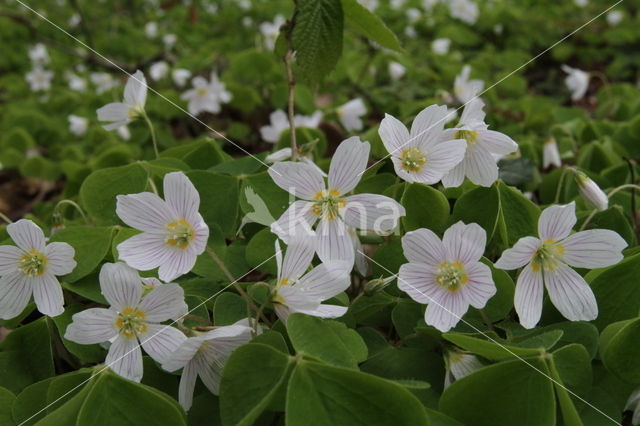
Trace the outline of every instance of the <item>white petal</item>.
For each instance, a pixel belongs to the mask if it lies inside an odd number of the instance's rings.
[[[292,154],[292,151],[290,147],[286,148],[284,148],[276,151],[270,154],[265,157],[265,161],[268,162],[273,163],[283,161],[291,158]],[[264,140],[264,135],[263,138]]]
[[[74,248],[69,244],[62,242],[55,242],[47,245],[44,252],[47,259],[47,271],[58,276],[71,273],[78,263],[74,260],[75,252]]]
[[[442,241],[444,247],[450,258],[465,264],[479,260],[482,256],[484,252],[486,243],[486,232],[478,224],[472,223],[467,225],[460,221],[445,231]]]
[[[301,278],[296,286],[298,288],[311,298],[323,301],[331,298],[344,291],[350,286],[351,282],[349,274],[351,270],[351,264],[338,261],[330,261],[332,262],[322,263]]]
[[[529,263],[521,272],[518,277],[515,290],[514,305],[522,326],[528,329],[534,328],[540,319],[542,311],[543,293],[543,286],[542,273],[537,266],[536,270]]]
[[[147,192],[142,193],[125,195],[117,195],[117,201],[116,212],[120,219],[129,226],[143,231],[154,232],[164,232],[167,224],[179,218],[177,214],[168,204],[155,194]]]
[[[544,279],[551,301],[561,314],[566,318],[572,321],[589,321],[593,320],[597,317],[598,311],[597,303],[594,294],[590,287],[581,276],[567,265],[563,263],[559,263],[556,269],[551,271],[547,270],[544,271]]]
[[[128,239],[118,245],[117,250],[119,255],[119,259],[127,263],[130,267],[144,271],[154,269],[167,261],[172,252],[171,248],[165,242],[165,235],[154,233],[143,232]]]
[[[386,114],[379,127],[379,134],[385,147],[391,156],[400,156],[403,150],[411,147],[408,142],[410,138],[409,132],[404,124],[389,114]]]
[[[136,271],[123,263],[105,263],[100,270],[99,279],[102,293],[111,306],[118,311],[128,307],[136,307],[139,303],[142,292],[141,279]]]
[[[325,189],[324,179],[322,175],[318,173],[316,169],[304,163],[296,162],[279,162],[274,164],[269,168],[268,173],[279,187],[301,199],[311,200],[319,193]]]
[[[437,284],[435,280],[436,274],[436,270],[432,267],[428,265],[419,263],[408,263],[400,266],[397,282],[398,288],[408,294],[415,301],[422,304],[428,304],[442,297],[447,290]]]
[[[362,142],[359,137],[355,136],[343,141],[338,147],[333,155],[328,176],[328,188],[331,190],[336,190],[342,195],[347,193],[353,190],[359,182],[367,164],[371,145],[367,142]]]
[[[378,233],[384,233],[392,230],[397,226],[399,218],[406,215],[405,208],[400,204],[391,198],[386,196],[375,194],[357,194],[346,197],[346,207],[344,211],[343,216],[345,223],[350,226],[359,229],[374,231]]]
[[[197,372],[193,363],[189,362],[184,368],[181,374],[179,386],[179,402],[185,411],[189,410],[192,404],[193,399],[193,395],[197,377]]]
[[[137,307],[146,314],[145,319],[151,322],[161,322],[169,319],[175,316],[179,316],[184,302],[184,290],[177,284],[166,284],[157,287],[150,291],[147,295],[143,297],[141,301]]]
[[[167,357],[162,364],[162,368],[170,372],[176,371],[186,366],[194,357],[200,348],[204,339],[202,334],[198,336],[189,338],[183,341],[181,345]]]
[[[542,243],[540,240],[534,237],[523,237],[518,240],[513,247],[504,251],[494,266],[497,268],[507,270],[513,270],[521,267],[530,262],[536,252],[540,247]]]
[[[484,122],[485,114],[483,110],[485,103],[479,98],[474,98],[468,102],[464,105],[464,109],[461,116],[460,123],[465,124],[476,122]]]
[[[198,211],[200,203],[200,196],[193,184],[183,172],[173,172],[165,175],[163,183],[165,202],[170,205],[181,219],[185,220],[191,224],[197,222],[199,217]]]
[[[343,316],[347,312],[348,308],[341,306],[324,304],[320,304],[317,309],[307,310],[298,310],[296,311],[305,314],[322,318],[338,318]]]
[[[5,319],[11,319],[22,313],[30,300],[32,293],[32,281],[26,276],[20,272],[16,271],[0,277],[0,318]]]
[[[124,99],[127,104],[134,106],[144,107],[146,101],[147,89],[147,83],[144,74],[138,69],[127,81],[124,91]]]
[[[215,353],[205,351],[202,356],[195,357],[193,361],[200,377],[202,381],[209,390],[209,391],[215,395],[219,395],[219,387],[225,359],[218,359]]]
[[[9,224],[6,229],[8,233],[17,246],[26,251],[35,250],[39,252],[43,252],[45,248],[45,239],[43,231],[35,223],[30,220],[25,219],[21,219],[16,222]]]
[[[286,243],[290,238],[295,236],[299,233],[305,235],[312,236],[313,234],[311,227],[319,217],[312,212],[313,203],[302,200],[297,200],[290,205],[286,211],[282,214],[278,220],[271,224],[270,230]]]
[[[342,220],[336,218],[332,220],[321,219],[316,231],[317,237],[317,252],[320,259],[324,262],[328,262],[332,260],[343,261],[353,266],[355,260],[355,253],[351,237],[346,226]]]
[[[518,147],[517,143],[510,137],[502,133],[491,130],[485,130],[480,132],[478,142],[490,152],[499,155],[506,155],[516,151]]]
[[[418,263],[427,264],[431,266],[436,267],[446,259],[446,252],[440,238],[432,231],[428,229],[423,228],[408,232],[401,238],[404,256],[412,263]]]
[[[64,312],[64,300],[61,286],[54,274],[46,273],[43,275],[31,278],[34,300],[39,311],[43,314],[52,317],[57,316]]]
[[[413,139],[412,143],[418,146],[425,147],[430,143],[436,140],[443,128],[445,123],[445,118],[447,114],[447,106],[431,105],[421,111],[415,118],[412,124],[410,134],[410,138]]]
[[[468,309],[468,305],[463,296],[458,292],[446,291],[440,299],[428,304],[425,314],[425,322],[429,325],[431,325],[442,332],[447,332],[456,325]]]
[[[575,207],[575,202],[572,202],[566,205],[554,205],[546,208],[541,214],[538,221],[538,232],[541,240],[559,240],[568,236],[576,222]]]
[[[113,370],[117,374],[133,381],[140,382],[143,375],[143,368],[142,353],[140,347],[136,338],[129,338],[120,335],[115,340],[110,347],[105,360],[105,365]]]
[[[448,173],[444,175],[442,179],[442,183],[445,188],[456,187],[461,186],[464,180],[466,173],[465,161],[462,161],[452,169]]]
[[[303,290],[294,285],[292,286],[286,286],[280,287],[277,291],[278,296],[284,300],[287,307],[292,310],[309,309],[316,309],[319,305],[321,301],[319,298],[313,298],[305,293]]]
[[[73,322],[67,327],[64,338],[77,343],[84,344],[95,344],[108,341],[117,335],[118,331],[115,326],[116,314],[115,310],[99,308],[91,308],[78,313],[74,314],[72,318]]]
[[[0,276],[3,276],[18,270],[19,263],[23,255],[23,251],[17,247],[8,245],[3,245],[5,246],[0,246]]]
[[[436,173],[441,176],[450,171],[463,160],[467,149],[467,143],[461,139],[450,140],[433,142],[432,144],[426,152],[426,156],[427,158],[425,167],[422,169],[428,169]]]
[[[489,151],[477,143],[472,146],[467,148],[467,152],[465,158],[465,164],[466,176],[475,184],[487,187],[491,186],[498,178],[498,168],[495,160]]]
[[[624,257],[621,252],[628,244],[615,231],[600,229],[595,229],[578,232],[566,238],[559,243],[564,247],[563,260],[571,266],[583,268],[599,268],[613,265],[621,261]]]
[[[468,303],[475,308],[480,309],[484,307],[489,299],[495,295],[496,289],[492,276],[490,268],[486,265],[479,262],[465,265],[465,270],[467,274],[468,282],[461,290]]]
[[[117,123],[118,125],[114,127],[113,125],[106,125],[103,127],[107,130],[112,130],[125,124],[130,121],[129,112],[130,106],[125,103],[117,102],[110,103],[102,107],[97,110],[98,121],[102,122]]]
[[[158,363],[162,363],[169,359],[172,353],[186,340],[186,336],[178,329],[167,325],[155,324],[147,324],[147,332],[143,334],[138,335],[142,346],[148,355]]]
[[[365,277],[370,274],[370,269],[367,257],[364,252],[364,249],[357,234],[355,232],[351,233],[350,232],[355,252],[355,265],[356,269],[361,275]]]
[[[279,278],[286,278],[292,281],[296,281],[310,266],[316,250],[316,239],[311,236],[306,236],[299,233],[295,237],[291,238],[284,257]]]
[[[158,271],[158,275],[160,279],[166,282],[170,282],[179,277],[191,271],[193,268],[197,259],[197,255],[187,248],[188,249],[182,249],[175,247],[167,247],[169,250],[169,254],[166,259],[166,261],[161,264]]]

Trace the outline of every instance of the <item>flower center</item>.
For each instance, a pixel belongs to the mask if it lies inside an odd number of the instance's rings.
[[[340,192],[336,190],[333,189],[329,190],[324,190],[316,194],[313,198],[315,201],[311,210],[314,214],[319,216],[322,215],[327,219],[332,220],[340,216],[340,210],[345,207],[346,201],[340,197]]]
[[[426,156],[417,148],[413,147],[403,151],[400,157],[401,161],[401,167],[405,170],[409,172],[419,172],[426,163]]]
[[[130,338],[134,338],[137,334],[145,333],[148,329],[145,319],[146,316],[144,312],[133,308],[128,307],[119,312],[115,322],[115,326],[123,336]]]
[[[532,265],[534,272],[539,272],[541,268],[547,271],[551,271],[555,270],[560,262],[562,262],[562,258],[565,250],[564,246],[552,240],[546,240],[536,252],[533,258]]]
[[[281,278],[276,284],[277,289],[278,287],[287,286],[291,284],[291,280],[288,278]]]
[[[472,145],[477,141],[478,133],[477,131],[469,130],[458,130],[455,134],[455,138],[458,139],[462,139],[466,140],[468,145]]]
[[[455,291],[460,290],[461,286],[468,283],[468,277],[463,265],[458,262],[442,262],[438,268],[435,280],[437,284],[445,288],[450,291]]]
[[[170,246],[177,247],[181,249],[186,249],[194,238],[194,232],[192,226],[188,222],[181,218],[180,220],[169,223],[166,228],[167,230],[167,235],[165,242]]]
[[[205,88],[200,88],[196,90],[196,92],[197,96],[201,97],[205,97],[207,94],[207,89]]]
[[[47,261],[46,256],[42,253],[35,250],[30,250],[21,257],[19,264],[19,268],[22,272],[24,274],[28,276],[37,276],[41,275],[45,272]]]

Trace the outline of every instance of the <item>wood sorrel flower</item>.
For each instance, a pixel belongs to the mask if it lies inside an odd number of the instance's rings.
[[[114,130],[126,125],[144,114],[144,107],[146,102],[147,90],[147,83],[144,74],[139,70],[127,80],[124,91],[124,102],[118,102],[110,103],[102,107],[97,110],[98,120],[102,122],[110,122],[103,125],[104,129],[109,130]]]

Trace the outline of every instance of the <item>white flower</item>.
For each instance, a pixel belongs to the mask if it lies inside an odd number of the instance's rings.
[[[591,288],[582,277],[570,267],[585,268],[597,268],[606,267],[617,263],[624,258],[621,252],[628,244],[614,231],[599,229],[582,231],[569,235],[576,222],[575,203],[560,206],[556,205],[545,208],[538,221],[539,238],[531,237],[523,237],[510,249],[503,251],[501,258],[494,264],[498,268],[508,270],[518,269],[524,266],[518,277],[515,293],[515,308],[521,323],[525,328],[533,328],[538,322],[542,313],[543,291],[543,282],[553,304],[563,316],[571,321],[589,321],[595,319],[598,313],[597,303]]]
[[[131,135],[128,127],[125,125],[116,129],[116,133],[124,140],[126,141],[130,139]]]
[[[161,80],[167,77],[169,73],[169,64],[165,61],[159,61],[152,64],[149,69],[149,74],[153,81],[157,81]]]
[[[560,167],[562,165],[559,151],[558,146],[555,139],[551,137],[544,142],[543,151],[543,168],[547,169],[546,168],[552,165],[556,167]]]
[[[147,85],[146,80],[142,72],[138,70],[128,80],[125,86],[124,93],[124,102],[118,102],[110,103],[98,109],[97,112],[98,120],[102,122],[110,122],[103,125],[104,129],[109,130],[113,130],[125,125],[143,114],[146,101],[147,91]]]
[[[92,83],[96,86],[96,93],[101,94],[114,88],[118,86],[118,81],[114,79],[112,75],[104,72],[90,74],[90,79]]]
[[[179,388],[179,402],[186,412],[192,405],[194,387],[198,376],[213,395],[219,395],[219,387],[224,366],[231,353],[240,346],[250,341],[252,337],[252,329],[245,325],[241,325],[247,320],[243,320],[235,324],[221,327],[185,340],[168,358],[162,365],[166,371],[176,371],[183,368]]]
[[[163,35],[162,39],[164,44],[167,49],[171,49],[175,44],[177,40],[177,36],[175,34],[169,33],[171,34],[167,34]]]
[[[580,192],[584,199],[593,207],[600,211],[606,210],[608,207],[608,197],[594,181],[581,171],[574,170],[574,176]]]
[[[586,6],[587,5],[589,1],[587,0],[574,0],[574,2],[577,6],[582,7]]]
[[[623,20],[624,16],[623,12],[619,10],[613,10],[608,13],[607,12],[606,18],[607,22],[611,27],[616,26]]]
[[[412,26],[406,26],[404,30],[404,33],[406,37],[413,39],[417,38],[417,33],[414,27]]]
[[[448,53],[450,48],[451,40],[447,38],[439,38],[432,41],[431,47],[434,53],[441,55],[444,55]]]
[[[471,25],[475,24],[478,18],[479,12],[478,7],[474,1],[470,0],[450,0],[448,4],[450,13],[453,18],[459,19]]]
[[[159,267],[159,276],[162,281],[169,282],[180,276],[189,272],[194,266],[197,256],[204,252],[210,231],[199,213],[200,198],[198,192],[183,172],[172,172],[164,175],[164,190],[165,200],[152,193],[147,192],[117,196],[116,214],[128,225],[143,232],[128,239],[117,246],[120,258],[130,266],[139,270],[151,270]]]
[[[259,29],[263,37],[264,45],[266,50],[272,51],[274,49],[276,40],[280,32],[280,27],[286,22],[285,18],[281,15],[277,15],[272,22],[264,22],[260,24]]]
[[[196,115],[202,112],[219,113],[221,110],[221,104],[230,102],[232,98],[231,93],[226,90],[225,84],[220,81],[216,73],[212,71],[210,82],[201,76],[197,76],[192,79],[193,88],[182,94],[181,99],[188,101],[188,109],[191,114]]]
[[[81,22],[81,18],[80,14],[76,13],[75,13],[69,18],[68,23],[68,25],[73,28],[77,27],[80,23]]]
[[[496,292],[490,268],[479,261],[484,252],[486,241],[486,232],[478,225],[458,222],[445,231],[442,241],[434,232],[424,228],[409,232],[402,237],[403,253],[410,262],[400,267],[398,275],[398,288],[406,293],[416,302],[428,305],[425,314],[425,322],[443,332],[452,329],[467,311],[470,305],[480,310]]]
[[[484,366],[475,355],[457,350],[447,350],[445,357],[445,366],[446,370],[445,375],[445,382],[444,387],[446,388],[452,384],[456,380],[458,380],[470,374]]]
[[[408,23],[413,24],[420,20],[421,16],[422,18],[422,14],[419,9],[414,8],[410,8],[406,10],[405,14],[407,18]]]
[[[174,350],[182,344],[186,338],[178,329],[160,323],[179,315],[184,305],[184,291],[178,284],[168,284],[157,287],[143,296],[143,288],[140,284],[140,277],[136,271],[122,263],[105,263],[102,267],[99,277],[101,292],[110,305],[109,309],[101,308],[91,308],[73,315],[72,322],[67,328],[64,338],[82,344],[96,344],[106,342],[111,342],[105,362],[114,372],[128,379],[139,382],[143,375],[143,367],[141,346],[155,361],[162,363],[166,361]]]
[[[282,322],[286,324],[289,314],[297,312],[324,318],[335,318],[340,317],[346,313],[347,307],[320,303],[346,290],[350,284],[349,273],[352,265],[338,260],[322,263],[306,273],[310,266],[316,250],[315,244],[316,240],[306,235],[299,234],[290,239],[288,247],[283,259],[279,243],[276,239],[276,257],[278,272],[272,299],[276,313]]]
[[[295,127],[302,127],[317,128],[322,120],[323,116],[322,111],[317,110],[312,115],[308,116],[301,115],[297,114],[294,117],[294,123]]]
[[[403,123],[387,113],[379,126],[379,134],[385,147],[391,156],[397,175],[408,182],[418,182],[428,184],[434,184],[441,180],[443,176],[459,163],[464,157],[467,144],[463,139],[453,140],[453,133],[450,140],[443,140],[442,136],[447,110],[446,106],[431,105],[419,113],[415,118],[409,132]]]
[[[337,108],[336,112],[343,127],[348,131],[358,131],[363,129],[363,122],[361,118],[363,116],[367,113],[367,109],[362,99],[360,98],[356,98],[349,101],[343,105]]]
[[[144,30],[147,37],[151,38],[155,38],[158,34],[158,26],[157,22],[153,21],[151,21],[146,24],[145,25]]]
[[[76,136],[81,137],[86,133],[88,126],[88,118],[77,116],[72,114],[68,116],[69,126],[70,132]]]
[[[72,72],[65,72],[65,78],[68,83],[68,85],[71,90],[83,92],[87,90],[87,83],[85,79]]]
[[[37,308],[42,314],[53,317],[61,314],[64,310],[63,305],[64,301],[62,289],[56,276],[65,275],[73,271],[76,265],[74,258],[75,251],[69,244],[62,242],[56,242],[47,244],[43,232],[33,221],[22,219],[7,226],[7,232],[17,246],[5,245],[0,247],[0,304],[0,319],[10,319],[16,317],[24,310],[33,294]]]
[[[351,137],[340,144],[333,156],[330,166],[327,186],[322,175],[312,166],[299,162],[280,162],[273,165],[268,172],[277,185],[301,199],[292,203],[279,219],[271,225],[271,230],[286,242],[290,236],[298,232],[301,225],[307,233],[312,225],[319,221],[316,233],[318,255],[322,261],[342,260],[353,266],[354,260],[354,243],[349,228],[355,228],[373,231],[379,233],[387,233],[395,228],[399,217],[406,215],[404,207],[391,198],[375,194],[359,194],[347,196],[357,185],[366,167],[370,149],[369,143],[360,141],[359,137]]]
[[[177,68],[172,71],[172,78],[175,84],[180,87],[183,87],[191,76],[192,75],[191,71],[187,69]]]
[[[50,63],[50,58],[46,46],[42,43],[38,43],[29,48],[28,55],[32,63],[35,67],[46,65]]]
[[[270,143],[277,143],[279,140],[283,131],[290,129],[287,113],[280,109],[270,113],[270,124],[260,128],[260,133],[263,140]],[[305,127],[316,128],[320,123],[323,117],[322,111],[316,111],[311,116],[295,115],[294,120],[294,127]]]
[[[482,92],[484,88],[484,82],[478,79],[474,80],[469,80],[471,69],[470,65],[465,65],[462,69],[460,74],[456,76],[454,83],[454,94],[461,103],[465,104]]]
[[[287,147],[276,151],[270,154],[265,157],[265,161],[268,163],[275,163],[292,159],[292,149],[289,147]],[[326,177],[327,175],[323,170],[314,163],[311,153],[298,152],[298,159],[303,162],[315,168],[321,174]]]
[[[589,73],[576,68],[565,65],[560,66],[564,72],[568,74],[565,79],[565,83],[566,87],[570,90],[571,94],[571,98],[574,102],[584,97],[588,89],[590,76]]]
[[[49,90],[51,86],[51,80],[53,79],[54,73],[51,71],[46,70],[36,67],[33,70],[26,74],[25,78],[29,84],[32,91],[36,91]]]
[[[406,67],[403,65],[397,62],[392,61],[389,64],[388,70],[392,80],[395,81],[399,80],[401,78],[405,75],[406,71]]]
[[[484,104],[480,99],[476,98],[467,103],[463,111],[460,122],[456,128],[446,129],[443,133],[442,140],[462,139],[466,140],[467,145],[463,160],[443,177],[442,182],[445,187],[456,187],[462,184],[466,175],[473,183],[483,186],[491,186],[498,178],[498,168],[494,155],[500,157],[516,151],[518,147],[517,143],[508,136],[502,133],[488,129],[488,125],[484,121],[485,115],[483,111]]]
[[[373,12],[376,10],[379,5],[379,0],[357,0],[359,3],[370,11]]]

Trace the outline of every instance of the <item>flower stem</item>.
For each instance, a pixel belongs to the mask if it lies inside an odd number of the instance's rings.
[[[290,132],[292,155],[292,160],[297,161],[298,151],[294,118],[295,92],[295,84],[296,84],[292,68],[293,51],[289,50],[283,59],[286,67],[288,87],[288,117]]]
[[[85,224],[90,225],[92,224],[87,217],[82,209],[77,203],[73,201],[68,199],[65,199],[60,201],[55,205],[54,211],[58,210],[59,206],[66,204],[70,205],[76,209],[80,214],[84,220]]]
[[[0,219],[4,220],[7,224],[10,224],[14,222],[11,219],[1,212],[0,213]]]
[[[636,190],[640,189],[640,185],[630,184],[624,184],[610,191],[607,196],[610,200],[612,196],[621,191],[625,189],[629,189]],[[579,231],[583,231],[593,218],[598,211],[597,209],[594,209],[580,227]],[[631,213],[635,216],[635,211]]]
[[[554,200],[554,204],[558,204],[560,201],[560,196],[562,187],[564,183],[567,172],[571,170],[571,169],[565,167],[563,170],[558,182],[558,186],[556,192]]]
[[[159,158],[159,154],[156,135],[154,127],[145,110],[144,112],[143,110],[142,115],[149,128],[152,141],[155,154],[156,158]]]
[[[484,309],[478,309],[478,311],[483,321],[491,331],[495,331],[494,327],[492,322],[486,313]]]

